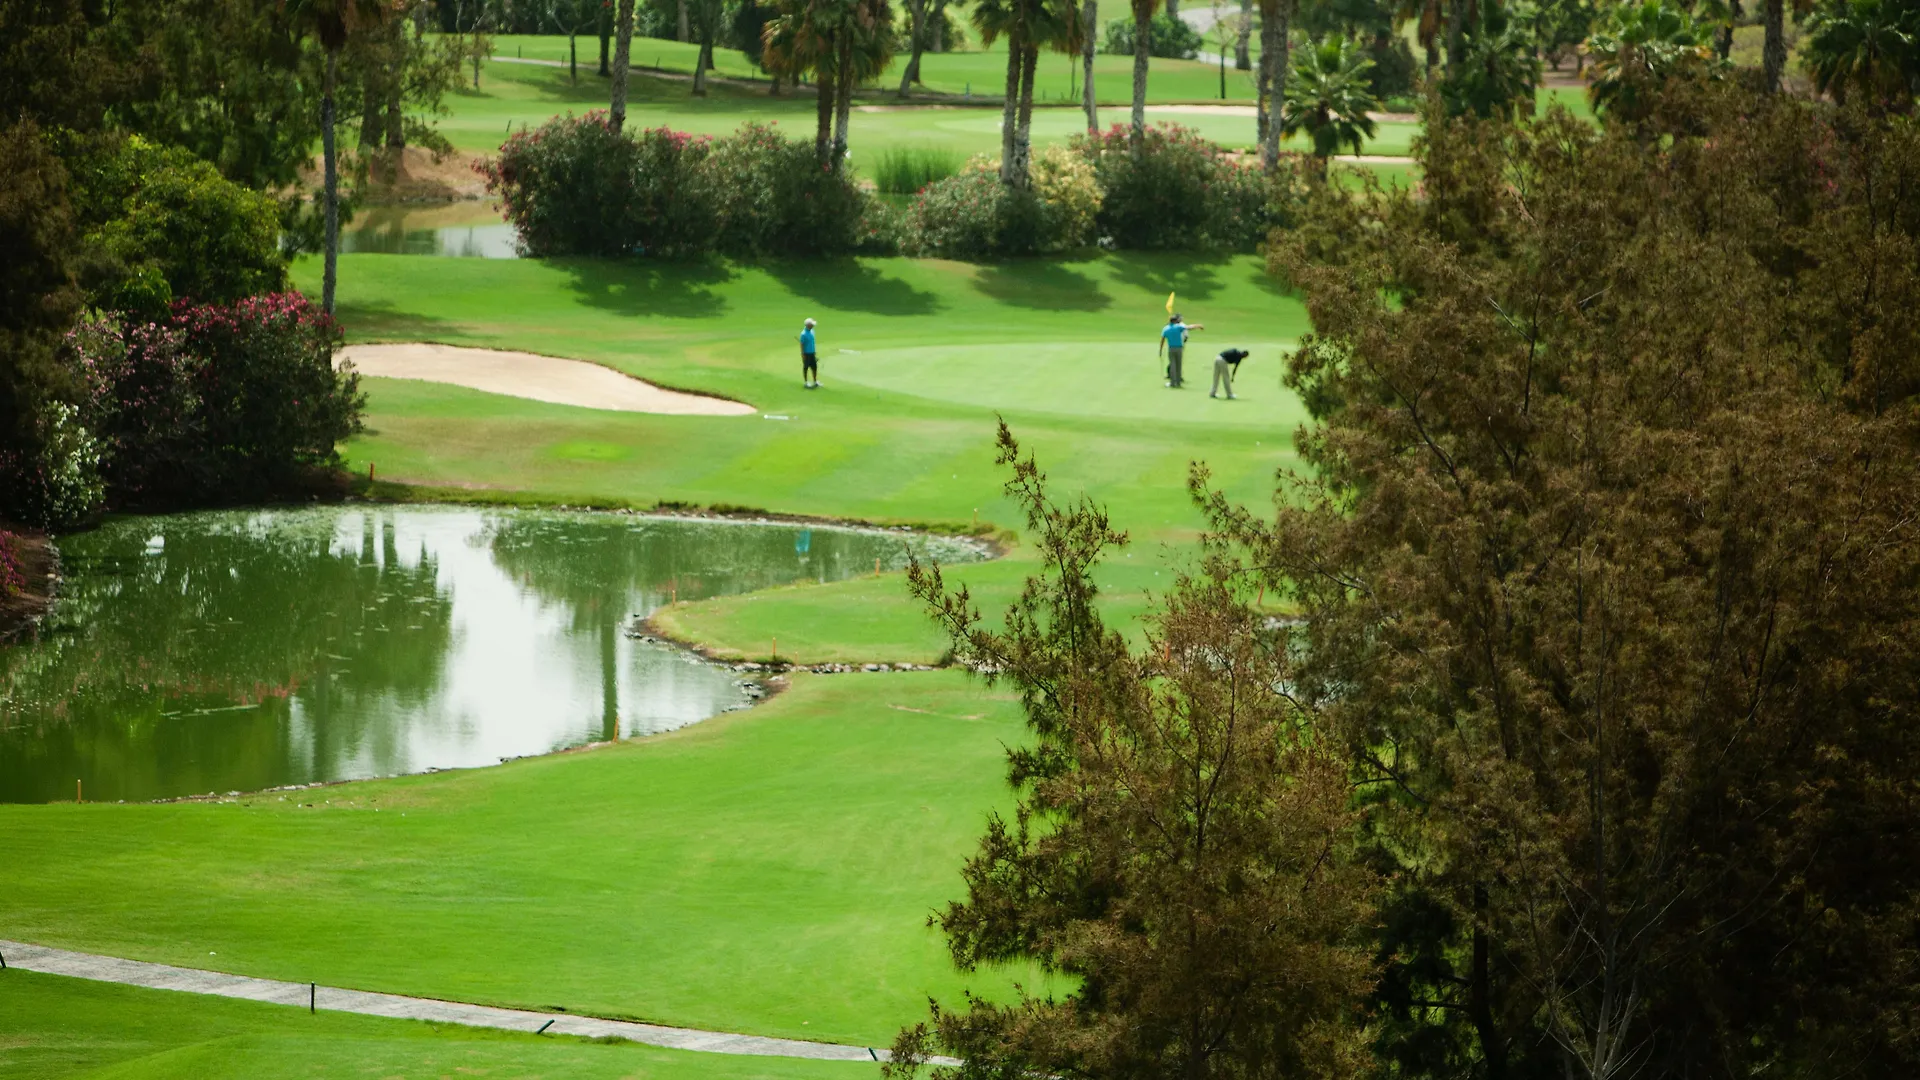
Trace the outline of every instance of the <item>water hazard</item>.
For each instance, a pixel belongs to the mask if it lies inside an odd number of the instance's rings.
[[[670,730],[751,702],[735,673],[623,635],[625,625],[671,600],[697,599],[804,580],[830,581],[906,564],[908,545],[948,563],[981,557],[962,541],[885,532],[567,512],[349,506],[126,518],[60,541],[65,574],[60,597],[38,640],[0,652],[0,801],[39,802],[75,798],[78,780],[88,800],[149,799],[475,766],[590,742]]]
[[[518,257],[517,239],[512,227],[504,222],[496,204],[490,201],[476,200],[444,204],[373,207],[359,212],[341,234],[341,252],[509,259]]]

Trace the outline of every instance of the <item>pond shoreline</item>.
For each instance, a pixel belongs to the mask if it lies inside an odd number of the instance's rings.
[[[0,645],[9,645],[33,635],[58,595],[61,565],[58,548],[48,534],[36,532],[12,532],[10,540],[23,582],[24,592],[0,600]]]

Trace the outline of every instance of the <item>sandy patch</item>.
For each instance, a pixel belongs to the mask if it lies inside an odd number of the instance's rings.
[[[714,397],[665,389],[594,363],[524,353],[422,343],[354,345],[338,352],[336,363],[351,362],[359,373],[376,377],[411,379],[453,384],[487,392],[582,408],[678,415],[741,416],[757,412],[752,405]]]

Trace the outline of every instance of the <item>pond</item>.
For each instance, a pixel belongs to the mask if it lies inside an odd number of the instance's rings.
[[[75,799],[78,780],[88,801],[141,800],[471,767],[608,739],[664,732],[752,703],[750,688],[733,671],[624,634],[629,623],[665,604],[808,580],[825,582],[905,565],[909,548],[944,562],[977,560],[982,553],[965,541],[897,532],[579,512],[359,505],[124,518],[59,541],[65,571],[59,599],[36,640],[0,651],[0,802]]]
[[[341,232],[341,252],[509,259],[518,257],[514,230],[502,220],[497,204],[489,200],[470,200],[441,204],[381,206],[360,210]]]

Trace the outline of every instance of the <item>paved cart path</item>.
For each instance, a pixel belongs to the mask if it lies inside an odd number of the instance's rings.
[[[156,989],[195,993],[291,1006],[314,1008],[373,1016],[526,1032],[544,1031],[554,1034],[594,1037],[612,1036],[664,1048],[726,1054],[852,1061],[885,1061],[889,1053],[884,1049],[688,1029],[559,1013],[548,1013],[287,982],[96,955],[0,939],[0,957],[9,968]]]

